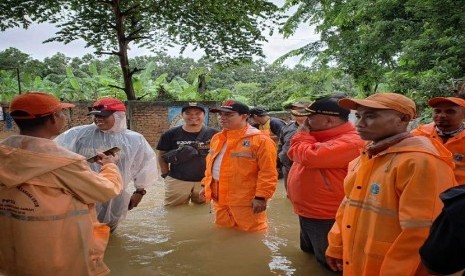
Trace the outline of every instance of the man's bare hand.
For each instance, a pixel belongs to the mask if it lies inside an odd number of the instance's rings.
[[[205,187],[202,187],[200,191],[199,192],[199,199],[200,201],[204,201],[206,200],[205,193]]]
[[[310,125],[309,122],[308,117],[303,124],[298,127],[297,131],[300,131],[309,132],[311,128],[310,129]]]
[[[96,155],[100,158],[95,162],[98,164],[102,166],[109,163],[117,164],[120,158],[118,154],[116,153],[112,153],[108,155],[105,155],[105,154],[101,152],[97,152],[97,154]]]
[[[257,199],[253,199],[251,208],[252,206],[253,212],[256,214],[265,211],[267,207],[267,203],[266,200]]]
[[[343,263],[342,259],[339,259],[331,257],[327,255],[325,255],[328,266],[334,271],[337,272],[343,271]]]
[[[134,208],[135,206],[136,208],[141,201],[143,196],[144,195],[142,195],[138,193],[134,193],[131,197],[128,206],[128,210],[130,210]]]

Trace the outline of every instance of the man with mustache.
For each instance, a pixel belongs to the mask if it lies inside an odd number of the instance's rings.
[[[464,122],[465,116],[465,100],[457,97],[437,97],[429,100],[428,105],[433,108],[433,122],[429,124],[423,125],[412,131],[412,135],[419,135],[428,137],[439,142],[452,153],[455,166],[454,172],[456,179],[459,184],[465,184],[465,126]]]

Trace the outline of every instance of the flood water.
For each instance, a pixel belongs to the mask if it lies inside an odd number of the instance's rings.
[[[236,230],[216,228],[213,222],[214,216],[210,211],[210,205],[193,205],[170,208],[163,207],[163,198],[164,190],[161,182],[150,188],[139,206],[128,213],[127,218],[111,236],[105,257],[105,262],[112,271],[111,275],[248,275],[338,275],[323,268],[315,261],[314,257],[301,251],[299,247],[299,228],[297,216],[293,213],[291,204],[285,195],[282,181],[280,181],[278,189],[273,199],[269,202],[268,215],[269,228],[268,233],[262,234],[241,232]]]

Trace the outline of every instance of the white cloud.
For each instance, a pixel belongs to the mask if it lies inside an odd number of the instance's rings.
[[[42,60],[55,54],[59,51],[69,57],[80,57],[88,53],[93,53],[94,49],[85,47],[85,42],[82,40],[76,40],[66,45],[62,43],[55,42],[43,44],[43,41],[53,36],[57,30],[53,25],[45,24],[34,24],[27,30],[18,28],[10,29],[0,33],[0,52],[10,47],[14,47],[36,59]],[[314,29],[308,26],[303,26],[298,29],[294,35],[285,40],[283,36],[276,31],[274,35],[268,38],[268,42],[263,45],[263,50],[266,57],[266,61],[270,63],[289,51],[303,46],[311,42],[318,40],[319,35],[315,34]],[[142,55],[152,55],[153,53],[149,50],[132,46],[129,53],[130,57]],[[193,52],[189,46],[182,56],[198,59],[202,56],[202,51]],[[180,47],[168,49],[168,54],[172,56],[179,56]],[[298,58],[291,58],[284,63],[291,66],[298,62]],[[282,5],[283,0],[274,0],[275,4]]]

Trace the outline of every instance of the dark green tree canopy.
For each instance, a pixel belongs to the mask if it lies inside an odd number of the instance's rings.
[[[112,54],[118,56],[125,85],[121,87],[127,95],[128,99],[136,99],[132,82],[133,75],[142,69],[130,66],[127,53],[131,43],[137,45],[154,49],[164,49],[175,44],[181,45],[183,50],[189,45],[203,49],[207,57],[216,62],[224,62],[250,60],[254,55],[263,56],[261,43],[266,41],[264,32],[269,31],[279,18],[276,12],[277,8],[273,3],[263,0],[136,0],[67,0],[63,1],[47,0],[37,2],[16,0],[1,2],[0,19],[9,18],[0,25],[2,29],[17,26],[28,27],[31,21],[54,23],[59,29],[55,36],[45,42],[56,41],[66,43],[81,38],[86,42],[88,47],[94,47],[101,54]],[[13,8],[17,13],[11,11]]]
[[[299,56],[305,60],[313,60],[317,66],[335,66],[352,76],[361,92],[367,94],[386,89],[408,94],[413,97],[418,97],[422,100],[430,96],[449,93],[447,88],[453,80],[465,79],[465,63],[463,57],[465,53],[465,20],[463,13],[465,2],[450,0],[379,0],[375,1],[361,0],[336,1],[318,0],[287,0],[284,9],[298,7],[280,31],[287,36],[292,35],[298,26],[303,23],[315,26],[321,37],[319,41],[313,42],[284,56],[282,60],[290,56]]]

